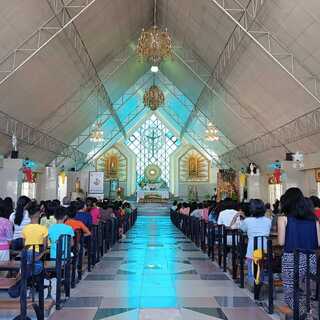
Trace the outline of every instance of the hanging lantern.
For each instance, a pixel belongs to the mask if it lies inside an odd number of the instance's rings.
[[[160,88],[157,85],[153,84],[145,93],[143,98],[144,104],[144,105],[148,107],[153,111],[157,110],[163,104],[165,100],[164,94]]]

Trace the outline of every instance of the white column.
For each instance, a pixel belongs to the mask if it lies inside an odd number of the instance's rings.
[[[57,199],[58,195],[58,172],[57,168],[53,167],[45,167],[43,172],[40,177],[40,195],[38,198],[42,200],[50,200]]]
[[[0,186],[0,194],[2,198],[7,197],[11,197],[16,204],[17,199],[21,193],[21,188],[22,180],[23,176],[22,169],[23,160],[19,159],[3,159],[3,167],[0,168],[0,179],[1,183]]]

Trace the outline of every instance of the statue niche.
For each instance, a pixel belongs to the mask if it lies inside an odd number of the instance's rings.
[[[105,172],[106,178],[110,179],[114,179],[118,178],[119,172],[119,159],[117,155],[111,155],[105,158]]]
[[[188,160],[188,174],[189,178],[198,178],[199,176],[199,168],[200,166],[199,159],[198,159],[194,156],[190,156],[190,158]]]
[[[209,161],[200,153],[194,149],[190,149],[179,159],[180,181],[183,182],[209,182]]]

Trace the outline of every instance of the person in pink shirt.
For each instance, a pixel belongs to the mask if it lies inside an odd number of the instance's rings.
[[[97,199],[95,198],[87,198],[86,204],[87,212],[90,212],[92,219],[92,223],[95,225],[99,224],[101,218],[101,214],[100,209],[97,205]]]
[[[181,209],[180,208],[180,213],[186,215],[190,215],[190,208],[187,203],[183,203]]]
[[[207,222],[208,222],[209,212],[209,202],[204,201],[206,202],[203,203],[202,218],[202,219],[206,221]]]
[[[5,211],[1,210],[3,209],[1,203],[0,205],[0,262],[9,261],[10,259],[10,241],[12,240],[13,234],[13,226],[11,222],[7,219],[3,217],[5,215]]]

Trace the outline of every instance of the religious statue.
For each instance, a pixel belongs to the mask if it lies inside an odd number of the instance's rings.
[[[75,183],[75,191],[76,193],[80,193],[81,191],[81,186],[79,177],[77,177]]]
[[[199,173],[198,166],[198,161],[196,157],[192,156],[189,158],[188,165],[189,163],[188,169],[189,173],[189,177],[194,178],[198,177]]]
[[[109,178],[116,178],[118,177],[119,165],[119,160],[117,156],[116,155],[112,155],[108,157],[107,157],[105,161],[105,169],[106,177]]]
[[[16,151],[18,151],[17,144],[17,139],[16,134],[13,134],[12,139],[12,151],[18,152]]]

